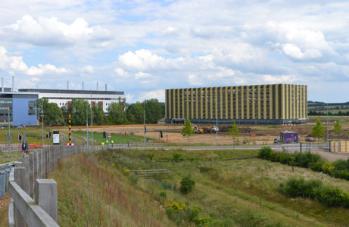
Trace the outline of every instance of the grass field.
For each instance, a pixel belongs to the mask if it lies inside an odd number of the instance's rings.
[[[290,199],[279,193],[278,186],[292,176],[301,176],[307,179],[319,179],[328,184],[349,192],[349,182],[301,168],[292,167],[255,158],[257,151],[214,151],[208,152],[160,151],[110,151],[96,154],[83,154],[62,162],[59,167],[51,176],[58,181],[60,225],[65,226],[169,226],[173,225],[184,226],[202,225],[207,226],[346,226],[349,218],[349,210],[342,208],[328,208],[314,201],[303,199]],[[179,189],[181,178],[190,175],[195,182],[194,191],[186,195],[180,194]],[[156,173],[144,176],[137,175],[133,170],[149,170],[162,169],[168,170],[169,174]]]
[[[143,142],[144,141],[144,137],[131,134],[123,134],[111,133],[109,138],[105,139],[102,132],[93,132],[93,135],[90,131],[89,135],[89,139],[91,140],[93,139],[96,144],[107,143],[122,144]],[[87,137],[86,132],[87,131],[73,131],[72,135],[75,137],[85,141]]]

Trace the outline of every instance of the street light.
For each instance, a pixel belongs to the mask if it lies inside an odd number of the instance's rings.
[[[146,142],[146,113],[145,109],[146,105],[146,98],[144,101],[144,109],[143,113],[144,111],[143,115],[144,113],[143,119],[144,117],[143,121],[144,120],[143,124],[144,122],[144,145]]]

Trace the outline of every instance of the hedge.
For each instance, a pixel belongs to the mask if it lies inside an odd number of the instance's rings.
[[[292,166],[296,166],[313,169],[313,171],[322,172],[331,176],[338,178],[349,180],[349,160],[339,160],[334,162],[330,162],[323,159],[318,155],[307,152],[288,153],[286,152],[277,152],[273,151],[270,147],[264,147],[260,149],[258,156],[259,158],[269,160],[274,162],[278,162]]]
[[[285,184],[281,184],[279,188],[280,192],[290,197],[298,197],[307,198],[318,201],[318,202],[329,207],[340,207],[349,208],[349,194],[335,187],[327,186],[323,185],[322,181],[316,180],[305,180],[302,178],[290,178]]]

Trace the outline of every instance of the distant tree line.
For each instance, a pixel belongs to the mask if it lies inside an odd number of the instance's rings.
[[[110,105],[106,114],[103,112],[103,108],[97,105],[90,105],[87,101],[79,99],[73,99],[69,106],[65,106],[60,109],[56,103],[49,103],[47,99],[40,99],[38,102],[38,115],[40,119],[43,117],[45,125],[53,126],[54,125],[67,125],[68,115],[71,114],[72,120],[72,125],[86,125],[86,123],[95,125],[110,124],[140,124],[144,122],[144,113],[145,115],[145,123],[156,123],[165,116],[165,104],[160,102],[156,99],[151,99],[144,102],[138,102],[133,104],[113,103]]]
[[[311,116],[328,116],[326,115],[333,116],[349,116],[349,111],[343,111],[333,112],[329,111],[328,113],[323,111],[316,111],[312,110],[310,111],[309,111],[308,115]]]

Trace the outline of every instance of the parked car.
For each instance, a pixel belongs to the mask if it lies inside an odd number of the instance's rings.
[[[307,137],[306,135],[305,141],[308,142],[315,142],[315,138],[309,135]]]

